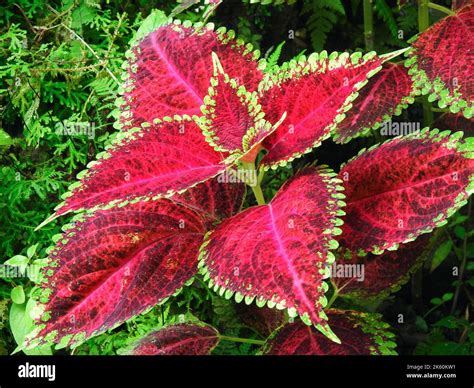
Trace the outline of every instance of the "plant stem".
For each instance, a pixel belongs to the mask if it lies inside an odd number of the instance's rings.
[[[339,294],[339,290],[335,288],[334,292],[327,304],[325,308],[325,309],[329,309],[337,298]]]
[[[248,181],[246,182],[248,186],[250,186],[255,196],[258,205],[263,205],[266,203],[265,200],[261,187],[260,183],[263,178],[263,175],[259,174],[259,176],[257,176],[254,163],[250,163],[244,162],[242,165],[243,169],[250,172],[249,176],[257,178],[253,181]]]
[[[429,18],[429,1],[427,0],[419,0],[418,7],[418,20],[419,32],[423,32],[424,31],[428,28],[430,23]]]
[[[265,341],[261,340],[252,339],[236,337],[226,336],[221,335],[220,338],[221,340],[228,341],[243,343],[253,344],[258,345],[264,345],[265,343]]]
[[[97,54],[85,40],[73,30],[69,28],[69,27],[62,23],[61,22],[61,26],[67,30],[79,40],[101,63],[103,62],[99,56]],[[113,80],[119,85],[120,83],[113,73],[111,71],[105,64],[104,68]]]
[[[445,305],[446,302],[443,301],[443,302],[439,304],[434,306],[427,311],[423,316],[423,319],[427,319],[425,318],[432,313],[434,311],[440,307]]]
[[[420,33],[424,31],[428,28],[430,24],[429,15],[429,0],[419,0],[418,7],[418,24]],[[423,127],[428,126],[432,123],[433,119],[433,113],[431,109],[431,105],[428,100],[426,95],[422,98],[423,112]]]
[[[371,52],[374,48],[374,40],[373,11],[372,0],[363,0],[364,25],[364,33],[366,50]]]
[[[257,185],[251,186],[251,187],[257,201],[258,205],[265,205],[265,200],[261,187],[259,183],[255,184]]]
[[[456,14],[452,10],[446,7],[430,2],[428,2],[428,7],[442,12],[450,16]]]

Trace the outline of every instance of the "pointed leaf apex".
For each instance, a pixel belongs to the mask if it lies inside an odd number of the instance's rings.
[[[219,73],[223,75],[225,74],[225,72],[217,54],[214,52],[211,53],[213,66],[214,72],[214,73],[216,76],[218,72]]]
[[[408,48],[405,48],[388,53],[380,55],[380,58],[382,58],[383,62],[390,60],[406,52],[410,49],[410,47],[406,47]]]

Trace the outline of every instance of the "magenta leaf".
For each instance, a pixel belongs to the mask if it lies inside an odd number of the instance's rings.
[[[460,9],[456,14],[446,17],[419,35],[416,41],[412,44],[412,48],[408,53],[409,58],[405,65],[411,67],[409,73],[412,77],[416,87],[421,89],[423,94],[429,94],[429,101],[439,100],[438,104],[442,108],[449,106],[452,113],[462,112],[466,118],[471,118],[474,114],[474,85],[471,81],[474,70],[471,39],[474,34],[474,6],[472,3]]]
[[[38,320],[39,327],[30,339],[44,342],[61,340],[67,344],[72,344],[113,327],[154,305],[162,303],[170,296],[177,293],[183,285],[191,281],[197,270],[198,253],[204,234],[213,224],[238,212],[243,201],[245,186],[240,183],[226,184],[215,178],[198,185],[181,194],[176,194],[169,199],[146,200],[124,206],[100,210],[92,214],[80,214],[73,218],[73,223],[64,227],[65,233],[52,238],[58,244],[49,250],[50,263],[43,273],[45,282],[42,286],[42,294],[37,296],[43,307],[44,313]]]
[[[340,345],[329,340],[312,327],[307,326],[299,321],[290,323],[278,330],[268,339],[263,351],[264,354],[273,355],[394,355],[396,345],[391,339],[395,336],[388,331],[389,325],[381,321],[380,314],[370,314],[353,311],[333,310],[327,310],[329,322],[335,333],[342,340]]]
[[[214,224],[239,212],[242,206],[246,191],[246,187],[244,183],[240,182],[226,182],[224,173],[217,176],[217,177],[199,184],[195,187],[180,194],[173,195],[170,199],[176,203],[182,204],[190,208],[203,217],[209,225]]]
[[[162,196],[170,196],[211,178],[224,171],[226,166],[223,162],[223,155],[215,151],[206,143],[199,127],[193,119],[176,117],[173,121],[162,121],[140,129],[134,129],[124,133],[119,133],[116,142],[104,153],[97,156],[98,160],[89,164],[89,169],[79,174],[80,182],[73,184],[65,197],[65,201],[56,208],[56,216],[72,211],[102,207],[127,201]]]
[[[277,122],[286,111],[286,118],[273,134],[267,137],[263,144],[268,151],[262,162],[265,168],[276,168],[280,165],[284,165],[321,144],[344,118],[347,110],[351,108],[352,102],[357,96],[357,91],[366,84],[368,79],[380,70],[383,62],[389,58],[376,57],[374,52],[363,56],[360,52],[352,55],[332,53],[329,57],[325,51],[320,54],[313,54],[307,59],[303,58],[300,62],[293,61],[285,64],[273,72],[267,74],[261,85],[261,104],[266,114],[266,119],[273,123]]]
[[[38,299],[43,305],[44,312],[38,320],[38,326],[32,338],[44,342],[63,342],[73,344],[114,327],[150,307],[162,302],[182,288],[196,274],[199,248],[206,230],[206,220],[188,207],[175,203],[168,199],[143,201],[105,210],[99,210],[93,214],[79,214],[74,223],[65,227],[65,233],[54,239],[57,243],[50,253],[50,263],[43,273],[45,277],[42,294]]]
[[[312,324],[336,341],[325,320],[323,309],[327,302],[324,296],[327,286],[323,280],[329,276],[329,265],[336,259],[330,250],[337,248],[337,243],[332,236],[341,232],[337,226],[341,224],[337,216],[344,213],[339,208],[343,206],[340,180],[332,178],[336,175],[326,168],[318,169],[311,167],[302,171],[284,185],[269,204],[250,208],[224,221],[208,234],[201,248],[200,267],[211,288],[228,299],[235,295],[235,300],[239,302],[244,299],[248,305],[255,299],[258,306],[266,304],[277,309],[288,309],[290,316],[300,315],[306,324]]]
[[[343,233],[339,240],[342,247],[358,254],[369,252],[380,254],[384,249],[395,250],[399,244],[412,241],[418,236],[446,223],[446,219],[466,203],[466,199],[474,190],[474,147],[471,140],[461,141],[462,132],[449,135],[449,131],[441,132],[427,128],[417,133],[395,138],[360,154],[341,169],[339,176],[344,182],[347,198],[346,217],[344,218]]]
[[[346,117],[337,127],[334,132],[334,140],[338,143],[345,143],[356,137],[366,134],[372,129],[376,129],[393,116],[398,115],[410,104],[414,102],[414,97],[417,93],[413,87],[413,83],[409,75],[407,70],[403,65],[399,65],[388,62],[384,64],[382,70],[370,79],[367,85],[359,91],[359,95],[354,102],[352,108],[346,113]]]
[[[217,151],[229,153],[236,159],[246,163],[253,163],[262,149],[265,138],[272,134],[285,118],[286,113],[273,125],[264,119],[265,115],[258,101],[258,96],[256,92],[250,93],[235,79],[230,78],[225,72],[216,54],[213,53],[214,72],[208,94],[204,99],[204,104],[201,109],[204,116],[200,119],[200,124],[207,142]]]
[[[271,123],[263,119],[259,120],[254,127],[250,128],[245,135],[242,140],[243,144],[243,152],[239,159],[241,162],[248,163],[254,163],[260,151],[265,150],[264,142],[269,136],[273,134],[286,118],[286,111],[284,113],[278,122],[272,125]]]
[[[397,251],[386,251],[380,255],[375,255],[370,253],[365,256],[359,256],[350,253],[349,257],[342,257],[337,259],[332,268],[332,281],[339,290],[338,295],[365,303],[383,299],[391,293],[398,291],[422,265],[430,252],[430,240],[433,235],[422,235],[414,241],[400,246]],[[362,278],[357,278],[353,269],[355,265],[363,266],[364,271]]]
[[[473,0],[452,0],[452,8],[453,10],[457,10],[465,6],[470,5],[473,3]]]
[[[243,137],[250,131],[255,131],[256,127],[264,126],[264,114],[261,110],[261,106],[257,103],[257,93],[248,93],[244,86],[239,84],[236,80],[231,78],[225,73],[217,55],[213,53],[214,74],[210,81],[211,85],[209,89],[208,94],[204,99],[204,104],[201,109],[204,116],[201,121],[201,125],[206,140],[216,151],[229,152],[234,153],[243,151]]]
[[[219,342],[219,334],[216,329],[203,323],[196,323],[186,323],[171,325],[149,333],[142,338],[138,340],[127,349],[123,354],[132,355],[209,355]]]
[[[236,305],[236,310],[239,318],[246,326],[251,328],[262,335],[263,337],[267,337],[285,323],[285,313],[276,309],[272,309],[265,307],[259,307],[254,304],[248,305],[240,303]]]
[[[239,40],[234,39],[234,32],[220,28],[215,32],[212,25],[193,24],[188,22],[174,21],[157,29],[142,40],[127,53],[129,61],[126,66],[123,97],[118,100],[118,105],[122,112],[119,124],[126,129],[167,116],[199,114],[204,97],[207,93],[212,72],[211,52],[215,52],[221,60],[226,73],[235,78],[250,91],[255,91],[263,75],[262,70],[265,66],[265,62],[257,62],[259,55],[258,51],[252,51],[251,45],[245,45]]]
[[[431,125],[433,128],[437,128],[441,130],[450,130],[453,132],[461,131],[464,133],[464,137],[474,137],[474,118],[468,119],[464,117],[461,113],[454,114],[448,113],[444,113],[435,120]]]

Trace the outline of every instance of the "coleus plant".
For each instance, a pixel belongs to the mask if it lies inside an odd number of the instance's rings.
[[[331,287],[333,296],[368,298],[396,291],[418,265],[430,238],[418,237],[440,226],[467,201],[474,188],[474,139],[462,139],[462,132],[449,133],[427,128],[409,135],[397,137],[359,153],[336,173],[324,165],[307,165],[286,182],[269,202],[265,201],[260,185],[264,172],[285,166],[332,137],[338,143],[366,134],[410,104],[418,93],[427,93],[469,118],[472,114],[472,63],[456,25],[473,18],[473,6],[466,6],[420,35],[408,53],[407,67],[389,61],[406,50],[383,55],[355,53],[314,53],[269,69],[257,51],[221,27],[170,20],[156,27],[131,47],[124,65],[122,97],[118,99],[118,133],[102,153],[82,171],[48,221],[71,212],[77,213],[54,240],[55,245],[48,250],[50,262],[43,270],[43,278],[34,295],[38,302],[36,329],[26,338],[25,347],[46,343],[76,346],[84,340],[114,327],[179,293],[183,287],[193,287],[195,277],[200,277],[221,297],[276,310],[271,322],[278,322],[260,353],[271,354],[393,354],[395,343],[378,315],[334,309],[325,296]],[[152,332],[128,347],[126,354],[208,354],[225,336],[207,324],[192,321],[174,324]],[[367,266],[367,276],[363,283],[342,283],[337,277],[328,282],[333,265],[358,262]],[[441,48],[442,36],[449,32],[451,41],[442,57],[428,44],[435,37]],[[252,188],[258,204],[241,211],[246,183]],[[453,57],[449,69],[440,64]],[[449,54],[454,41],[459,51]]]

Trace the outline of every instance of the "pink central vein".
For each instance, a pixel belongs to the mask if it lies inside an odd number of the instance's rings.
[[[277,243],[279,253],[286,263],[289,271],[293,280],[293,286],[295,287],[298,294],[301,299],[310,312],[312,311],[313,305],[309,300],[304,290],[298,273],[286,251],[280,236],[276,228],[275,219],[273,213],[272,205],[268,204],[267,206],[269,210],[270,218],[271,222],[270,227],[271,227],[271,231]]]

